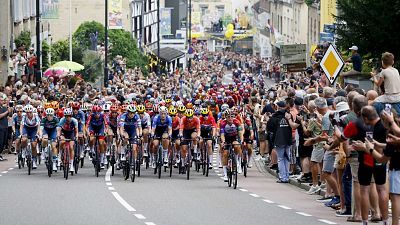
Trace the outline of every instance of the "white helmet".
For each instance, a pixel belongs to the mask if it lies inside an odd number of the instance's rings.
[[[28,113],[29,112],[33,112],[34,107],[31,105],[26,105],[24,109],[24,111]]]
[[[221,106],[221,110],[222,112],[228,109],[229,109],[229,105],[228,104],[224,104]]]
[[[168,113],[168,111],[167,107],[163,106],[162,105],[159,109],[159,112],[162,113]]]
[[[46,109],[45,113],[47,114],[45,115],[54,115],[55,111],[53,108],[50,108]]]
[[[36,114],[37,113],[37,109],[35,108],[33,108],[32,112]]]
[[[74,111],[70,108],[66,108],[65,110],[64,108],[64,116],[72,116],[73,112]]]
[[[111,107],[111,106],[112,105],[107,103],[102,106],[103,111],[109,111]]]

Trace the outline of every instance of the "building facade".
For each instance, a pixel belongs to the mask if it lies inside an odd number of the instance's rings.
[[[132,25],[132,32],[133,36],[138,42],[138,46],[144,46],[150,50],[157,49],[158,37],[158,20],[157,7],[159,7],[157,4],[157,0],[131,0],[130,6],[132,11],[131,17]]]

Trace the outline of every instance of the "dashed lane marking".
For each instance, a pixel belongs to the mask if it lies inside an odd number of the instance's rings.
[[[251,196],[257,198],[261,197],[260,196],[256,194],[248,194]]]
[[[112,183],[111,182],[107,182],[106,185],[108,186],[112,186]]]
[[[15,168],[9,168],[8,170],[10,171],[14,169]]]
[[[146,219],[146,217],[141,214],[134,214],[136,218],[137,217],[139,219]]]
[[[116,189],[113,187],[108,187],[108,190],[113,191]]]
[[[218,173],[217,176],[224,176],[220,173]]]
[[[335,225],[333,224],[337,224],[337,223],[327,220],[323,219],[319,219],[318,221],[328,224]]]
[[[121,205],[123,205],[128,211],[133,212],[131,211],[136,211],[130,204],[129,206],[129,202],[128,204],[117,192],[111,192],[113,195]]]
[[[248,190],[246,189],[238,189],[243,192],[248,192]]]
[[[267,199],[263,199],[263,201],[267,203],[271,204],[275,203],[272,201]]]
[[[155,223],[151,222],[145,222],[146,225],[157,225]]]
[[[312,215],[302,212],[297,212],[295,213],[306,217],[311,217]]]
[[[292,208],[282,205],[276,205],[279,207],[283,209],[284,209],[288,210]]]
[[[9,172],[8,171],[4,171],[1,173],[5,174]]]

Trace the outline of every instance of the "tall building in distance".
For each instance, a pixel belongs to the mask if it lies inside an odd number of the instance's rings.
[[[138,46],[145,46],[151,50],[157,49],[158,35],[158,16],[157,11],[158,9],[157,0],[131,0],[130,5],[131,10],[132,30],[133,37],[138,41]]]

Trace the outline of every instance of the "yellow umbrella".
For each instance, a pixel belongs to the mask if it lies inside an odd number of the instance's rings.
[[[76,71],[80,71],[84,69],[84,66],[78,63],[70,61],[62,61],[58,62],[52,65],[52,68],[55,67],[61,68],[59,67],[65,68],[67,69],[75,72]]]

